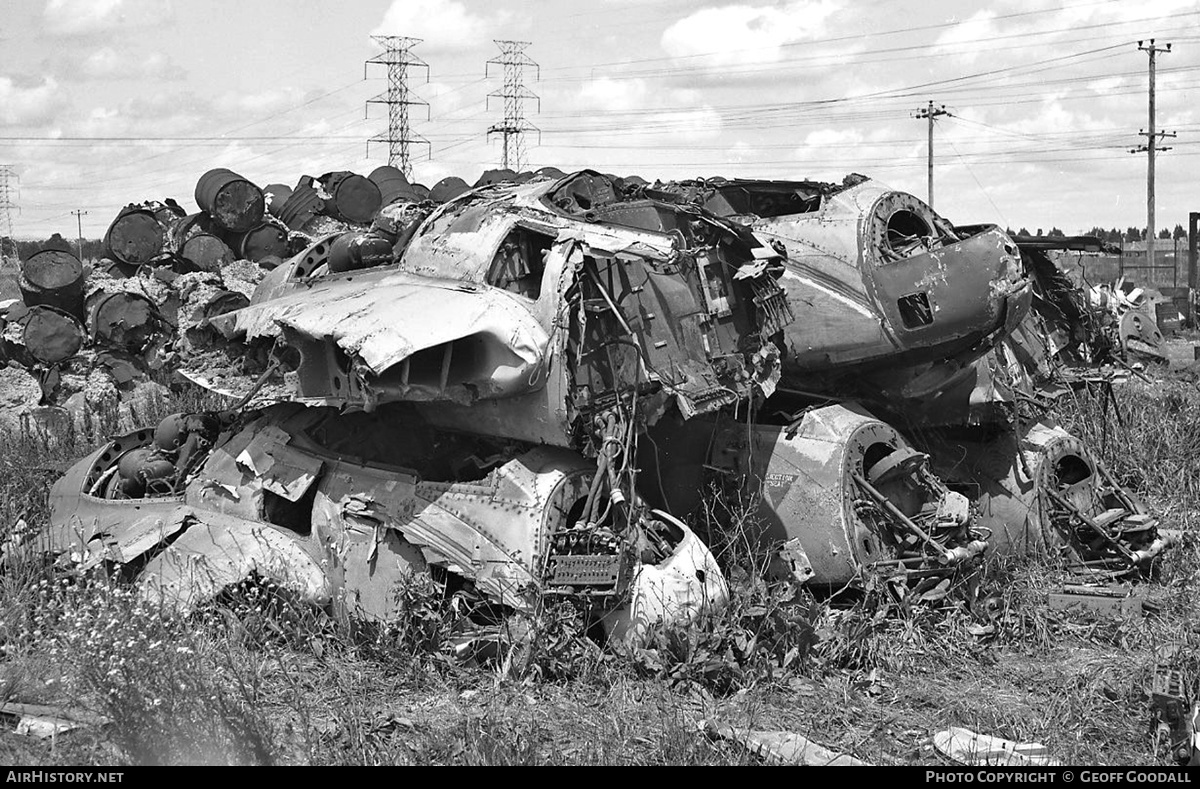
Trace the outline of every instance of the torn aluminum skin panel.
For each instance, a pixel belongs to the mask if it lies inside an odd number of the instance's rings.
[[[678,182],[655,187],[680,194],[685,200],[702,205],[706,210],[719,216],[732,218],[743,224],[751,224],[758,219],[801,214],[820,210],[823,200],[866,179],[862,176],[850,175],[840,184],[806,181],[783,181],[736,179],[729,180],[717,178],[702,180]]]
[[[756,502],[764,545],[787,547],[794,539],[800,546],[781,558],[815,585],[838,587],[851,583],[865,571],[906,574],[910,580],[945,577],[973,564],[988,545],[972,524],[969,502],[960,494],[949,490],[930,470],[927,456],[915,450],[896,430],[852,403],[809,410],[789,426],[728,424],[715,433],[710,465],[723,473],[728,484]]]
[[[499,289],[482,289],[390,271],[377,270],[314,283],[311,288],[227,315],[228,321],[213,320],[222,331],[251,339],[283,333],[288,345],[301,353],[299,390],[302,399],[312,402],[363,401],[373,393],[376,399],[444,399],[465,401],[512,396],[537,388],[543,381],[543,361],[548,338],[546,331],[515,296]],[[417,353],[430,349],[442,350],[424,366],[401,364]]]
[[[769,764],[788,766],[818,766],[839,767],[872,766],[868,763],[847,754],[832,750],[800,734],[791,732],[757,730],[709,721],[702,724],[706,735],[712,739],[723,739],[737,742]]]
[[[115,489],[106,485],[101,490],[95,484],[126,450],[121,447],[144,446],[154,431],[141,431],[118,439],[76,464],[52,487],[50,528],[47,543],[38,547],[67,557],[82,572],[101,565],[133,568],[147,584],[142,589],[154,599],[168,598],[184,612],[216,595],[220,590],[253,574],[272,579],[299,594],[299,599],[319,605],[329,602],[329,590],[316,559],[293,534],[270,525],[191,505],[186,495],[141,499],[112,499]]]
[[[1030,305],[1029,281],[1022,270],[1016,246],[998,227],[987,227],[962,235],[915,196],[866,180],[821,197],[819,208],[796,214],[744,218],[757,236],[786,252],[785,270],[781,282],[797,317],[785,330],[784,383],[808,390],[850,391],[861,397],[919,399],[953,384],[969,365],[1016,325]],[[739,188],[752,191],[749,181]]]
[[[1161,359],[1163,338],[1157,323],[1154,307],[1139,288],[1127,291],[1121,280],[1111,286],[1105,283],[1086,290],[1077,286],[1057,265],[1051,256],[1052,252],[1074,251],[1078,253],[1103,251],[1105,245],[1093,237],[1050,238],[1017,236],[1016,241],[1021,251],[1022,262],[1034,283],[1034,313],[1051,346],[1054,358],[1072,367],[1092,367],[1113,361],[1114,357],[1133,352]]]
[[[1003,432],[992,439],[936,436],[933,432],[925,434],[926,448],[935,459],[937,472],[950,484],[969,493],[979,509],[977,524],[990,533],[989,542],[997,553],[1015,555],[1051,555],[1062,553],[1071,571],[1099,578],[1141,573],[1177,539],[1175,533],[1162,528],[1139,497],[1117,482],[1086,445],[1049,420],[1041,420]]]
[[[1089,306],[1087,295],[1059,269],[1050,254],[1050,250],[1098,251],[1102,246],[1097,239],[1086,237],[1050,239],[1017,235],[1016,240],[1021,252],[1022,263],[1033,283],[1034,302],[1031,319],[1046,338],[1053,358],[1071,366],[1092,366],[1109,362],[1117,349],[1113,333],[1106,330],[1105,323],[1112,323],[1105,310],[1098,311]]]
[[[211,600],[224,590],[252,577],[269,580],[295,594],[301,602],[325,606],[331,599],[330,585],[320,564],[293,535],[272,526],[214,513],[198,514],[182,534],[149,560],[138,577],[144,597],[186,613]]]
[[[642,640],[656,629],[665,625],[684,626],[692,625],[705,615],[720,612],[729,602],[729,591],[725,579],[711,552],[684,524],[661,511],[654,511],[655,515],[667,520],[680,534],[674,550],[657,565],[644,564],[637,566],[631,585],[630,602],[603,617],[601,623],[608,637],[627,642]]]
[[[433,564],[472,581],[489,598],[519,610],[530,610],[539,595],[541,569],[550,533],[565,526],[564,517],[578,499],[585,498],[593,471],[575,455],[552,449],[534,449],[499,467],[483,479],[473,482],[432,482],[392,469],[379,469],[335,461],[318,487],[313,508],[313,531],[330,558],[330,573],[342,577],[348,612],[380,619],[392,610],[388,585],[375,582],[366,571],[383,563],[383,555],[374,555],[386,547],[414,572]]]
[[[559,554],[560,533],[585,534],[579,520],[597,469],[573,451],[495,443],[489,456],[487,442],[430,432],[411,411],[388,406],[373,414],[339,414],[336,410],[284,403],[258,413],[213,447],[198,470],[188,475],[182,496],[122,498],[121,486],[110,484],[122,457],[150,444],[156,431],[144,430],[117,440],[72,467],[52,490],[51,550],[105,562],[138,576],[147,595],[187,611],[252,576],[269,578],[315,605],[331,602],[345,615],[381,621],[396,613],[396,592],[408,574],[436,566],[468,582],[490,600],[518,611],[531,611],[544,592],[586,596],[597,608],[645,624],[649,605],[658,605],[654,621],[685,626],[701,612],[725,603],[725,583],[711,554],[686,527],[661,512],[650,515],[673,526],[665,555],[634,561],[632,542],[613,541],[610,554],[560,555],[613,569],[632,564],[632,573],[614,572],[599,581],[568,571],[557,589],[546,575],[548,563]],[[620,632],[633,638],[645,628],[625,625]],[[597,523],[613,534],[615,524]]]

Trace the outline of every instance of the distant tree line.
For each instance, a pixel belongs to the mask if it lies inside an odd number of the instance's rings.
[[[1129,227],[1122,231],[1118,228],[1107,229],[1095,226],[1081,234],[1096,237],[1102,241],[1114,243],[1144,241],[1146,233],[1145,228]],[[1166,228],[1161,229],[1157,235],[1157,239],[1187,239],[1187,230],[1180,224],[1176,224],[1173,231]],[[1033,235],[1039,237],[1061,237],[1065,235],[1063,231],[1055,227],[1044,233],[1042,229],[1038,228],[1035,233],[1030,233],[1027,228],[1021,227],[1015,234],[1024,236]],[[1008,227],[1007,231],[1011,236],[1015,232]]]
[[[69,251],[73,254],[79,255],[79,241],[75,239],[66,239],[56,232],[48,239],[43,240],[25,241],[17,240],[15,242],[20,259],[24,261],[38,252],[48,249],[55,249]],[[93,259],[98,260],[106,256],[102,239],[84,239],[82,243],[83,260]]]

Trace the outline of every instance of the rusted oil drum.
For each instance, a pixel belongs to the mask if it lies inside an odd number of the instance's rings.
[[[105,235],[105,245],[110,258],[132,266],[138,266],[148,261],[162,251],[165,243],[166,231],[155,212],[149,208],[131,205],[122,210],[110,225]]]
[[[221,267],[232,262],[234,258],[232,251],[224,241],[214,235],[203,233],[199,233],[187,238],[178,254],[189,261],[198,269],[202,271],[219,271]]]
[[[102,272],[116,279],[121,279],[135,276],[139,267],[127,264],[105,257],[98,261],[93,267],[93,272]]]
[[[146,269],[153,271],[159,269],[168,269],[178,274],[184,274],[194,272],[198,270],[191,262],[178,253],[174,252],[165,252],[153,258],[144,265]]]
[[[298,183],[285,203],[280,206],[279,210],[273,213],[292,230],[299,230],[313,216],[324,209],[324,202],[313,187],[313,181],[312,177],[304,176]]]
[[[64,361],[78,353],[84,341],[85,335],[81,323],[72,315],[49,306],[39,305],[31,308],[24,322],[22,341],[30,355],[35,359],[45,364],[54,364]]]
[[[203,318],[209,319],[250,306],[250,301],[244,294],[233,291],[223,290],[215,294],[203,304]]]
[[[429,193],[429,198],[434,201],[440,203],[444,203],[449,201],[469,190],[468,186],[463,179],[453,176],[449,176],[437,182]]]
[[[495,169],[484,171],[479,179],[475,182],[474,187],[476,188],[496,183],[509,182],[515,182],[517,179],[517,173],[511,169],[505,168]]]
[[[255,262],[259,261],[269,256],[283,258],[287,256],[288,246],[288,229],[284,224],[274,217],[268,217],[264,222],[239,237],[236,242],[237,250],[241,258]]]
[[[266,211],[277,218],[281,209],[291,196],[293,192],[292,188],[283,184],[275,183],[263,187],[264,196],[266,201]]]
[[[152,212],[158,221],[164,228],[169,226],[177,219],[186,216],[187,212],[174,200],[168,198],[165,203],[160,203],[156,201],[143,204],[143,206]]]
[[[331,198],[325,209],[336,218],[360,224],[369,223],[378,211],[382,204],[381,192],[378,186],[368,178],[351,172],[337,172],[324,175],[321,180]]]
[[[415,196],[409,181],[399,169],[388,165],[377,168],[370,173],[369,178],[380,189],[382,205],[388,205],[399,199],[412,200]]]
[[[329,254],[328,265],[330,272],[340,272],[386,265],[393,261],[393,242],[384,236],[371,233],[351,233],[342,234],[333,241]]]
[[[157,311],[153,303],[145,297],[134,293],[119,291],[89,300],[89,328],[94,339],[110,348],[117,348],[135,352],[140,352],[158,328]]]
[[[200,212],[178,218],[172,222],[168,229],[166,246],[169,251],[179,253],[187,239],[194,235],[205,233],[215,235],[219,234],[220,230],[208,214]]]
[[[36,253],[22,264],[19,285],[26,306],[47,305],[57,308],[82,320],[84,307],[83,296],[85,279],[82,264],[72,253],[61,250],[47,249]]]
[[[222,228],[231,232],[246,232],[260,223],[265,209],[265,199],[261,189],[243,177],[227,169],[219,168],[207,172],[199,179],[195,192],[196,203]]]

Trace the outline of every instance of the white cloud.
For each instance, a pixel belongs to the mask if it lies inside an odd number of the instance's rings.
[[[401,35],[421,39],[421,51],[466,49],[486,42],[499,19],[474,14],[462,3],[455,0],[393,0],[380,24],[372,31],[370,35]]]
[[[782,46],[816,38],[826,34],[826,20],[840,8],[834,0],[793,0],[778,6],[726,5],[697,11],[672,24],[662,34],[661,45],[668,54],[679,58],[709,55],[704,62],[714,67],[720,67],[752,63],[776,62],[782,55]]]
[[[96,80],[146,78],[176,79],[182,78],[183,74],[167,55],[161,52],[137,53],[122,53],[111,47],[102,47],[89,55],[84,59],[76,73],[85,79]]]
[[[440,118],[469,106],[475,103],[476,97],[459,86],[434,81],[426,84],[418,84],[413,87],[413,92],[417,98],[428,102],[434,109],[429,113]],[[417,122],[424,122],[426,118],[425,109],[413,107],[410,111],[410,117]]]
[[[864,141],[864,136],[859,130],[851,128],[843,129],[823,129],[811,132],[805,137],[803,143],[804,147],[816,147],[860,143]]]
[[[666,111],[648,119],[649,125],[660,128],[664,133],[659,139],[674,139],[686,142],[715,139],[721,136],[723,124],[723,120],[719,112],[708,105],[695,109]]]
[[[606,77],[589,81],[582,87],[578,98],[579,104],[589,108],[596,112],[623,112],[644,107],[647,88],[645,81],[641,79],[611,79]]]
[[[1125,2],[1113,4],[1100,9],[1098,15],[1110,18],[1116,21],[1128,21],[1159,18],[1182,11],[1192,11],[1196,10],[1195,0],[1141,0],[1135,3]]]
[[[50,34],[71,35],[84,35],[109,31],[119,28],[126,31],[131,28],[155,26],[168,21],[174,16],[170,0],[48,0],[42,17]]]
[[[740,140],[731,145],[724,156],[726,162],[730,164],[740,164],[748,162],[752,163],[763,156],[763,151]]]
[[[214,108],[219,112],[236,116],[265,115],[291,108],[303,102],[304,92],[296,87],[278,87],[265,90],[252,94],[247,94],[240,92],[228,92],[218,97],[214,103]]]
[[[58,83],[52,78],[45,78],[40,85],[25,87],[15,84],[11,78],[0,76],[0,121],[7,125],[33,124],[52,120],[66,102],[65,97],[58,91]]]

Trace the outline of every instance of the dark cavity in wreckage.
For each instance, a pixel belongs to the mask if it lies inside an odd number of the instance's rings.
[[[976,567],[985,553],[1062,552],[1078,572],[1107,578],[1142,573],[1172,538],[1083,444],[1028,406],[1053,396],[1053,335],[1063,314],[1047,308],[1047,282],[1014,241],[995,226],[955,227],[915,197],[853,175],[840,184],[714,179],[663,184],[583,172],[486,183],[435,205],[409,189],[394,190],[367,232],[333,233],[269,271],[247,306],[210,319],[225,355],[267,359],[260,375],[216,379],[202,364],[182,371],[190,380],[239,400],[228,411],[178,415],[116,439],[73,467],[54,487],[50,547],[86,568],[114,564],[138,580],[145,593],[187,611],[251,576],[268,577],[306,600],[358,618],[387,619],[396,585],[406,573],[426,570],[507,610],[528,611],[546,594],[582,600],[611,638],[635,638],[657,624],[687,624],[728,601],[726,581],[709,548],[684,522],[713,490],[749,495],[757,502],[760,546],[774,575],[792,583],[839,589],[873,572],[928,587]]]

